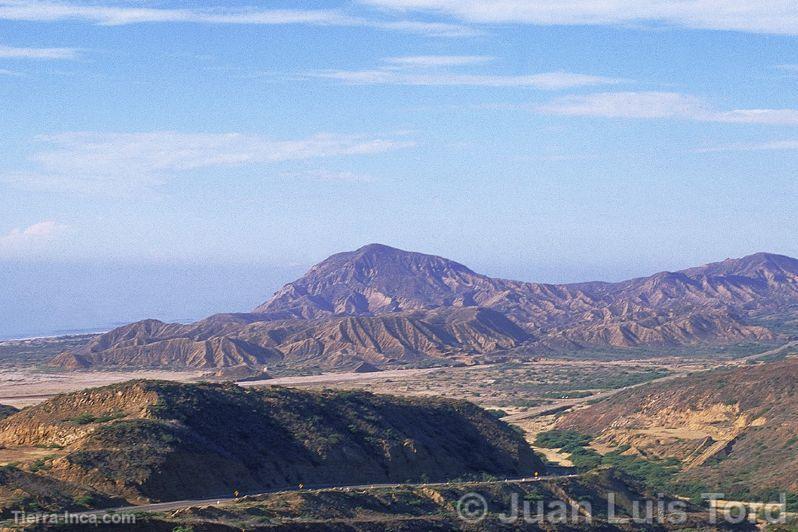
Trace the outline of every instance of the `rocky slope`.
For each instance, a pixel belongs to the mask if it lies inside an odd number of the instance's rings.
[[[315,393],[276,388],[264,390],[245,389],[232,385],[190,385],[153,381],[132,382],[59,396],[0,421],[0,446],[8,448],[52,447],[54,454],[32,471],[54,481],[77,485],[107,497],[121,497],[131,502],[217,497],[224,494],[306,485],[337,485],[394,482],[423,479],[439,480],[487,474],[514,478],[545,469],[520,435],[490,414],[470,403],[440,400],[411,400],[361,393]]]
[[[520,349],[527,353],[560,350],[646,348],[650,349],[780,342],[798,333],[798,260],[778,255],[760,254],[676,272],[667,272],[619,283],[541,284],[495,279],[476,273],[461,264],[439,257],[403,251],[380,245],[369,245],[356,251],[337,254],[313,267],[303,278],[288,284],[250,314],[221,314],[190,325],[166,324],[152,319],[122,327],[94,339],[86,346],[60,354],[53,363],[70,369],[98,366],[176,366],[204,368],[246,364],[339,369],[350,369],[365,361],[382,364]]]
[[[783,361],[700,373],[681,379],[642,387],[621,393],[607,400],[564,416],[558,423],[558,428],[569,429],[595,436],[599,443],[615,447],[629,445],[630,451],[649,457],[672,457],[681,460],[684,466],[681,478],[738,497],[749,497],[786,489],[798,493],[798,359],[790,358]]]
[[[24,471],[15,467],[3,466],[0,470],[0,519],[6,519],[13,518],[15,511],[39,512],[51,512],[68,511],[77,512],[100,506],[114,506],[124,504],[123,500],[105,496],[93,489],[30,472]]]

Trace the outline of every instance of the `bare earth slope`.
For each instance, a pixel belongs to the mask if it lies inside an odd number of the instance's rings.
[[[526,352],[618,348],[668,348],[686,346],[720,346],[744,343],[783,341],[798,330],[798,260],[764,253],[676,272],[667,272],[625,282],[554,285],[492,279],[451,260],[373,244],[352,252],[336,254],[312,268],[303,278],[288,284],[250,314],[220,314],[190,325],[168,324],[152,320],[131,324],[95,338],[86,347],[61,354],[53,362],[61,367],[82,368],[97,366],[177,366],[201,368],[248,364],[284,364],[288,366],[350,369],[365,361],[381,364],[457,354],[476,354],[523,348]]]
[[[188,385],[158,381],[135,381],[59,396],[0,421],[0,447],[10,448],[52,447],[54,455],[35,469],[42,476],[96,491],[106,497],[121,497],[133,502],[205,498],[282,487],[295,487],[300,483],[318,486],[448,479],[481,474],[516,477],[544,471],[544,467],[519,434],[487,412],[468,402],[402,399],[359,392],[306,392],[282,388],[244,389],[234,385]]]
[[[717,370],[623,392],[607,400],[564,416],[557,426],[596,436],[599,443],[613,446],[628,445],[643,456],[676,457],[684,463],[683,478],[704,484],[713,489],[738,496],[759,495],[785,489],[798,492],[798,358],[733,369]]]
[[[350,316],[346,315],[311,319],[276,319],[256,321],[230,314],[231,323],[220,333],[208,328],[219,316],[190,325],[167,324],[154,320],[135,323],[99,336],[78,351],[61,353],[52,362],[58,366],[74,369],[97,366],[137,367],[161,366],[200,368],[226,367],[239,365],[278,364],[294,367],[320,367],[326,369],[353,369],[364,361],[380,364],[399,361],[405,362],[457,353],[481,353],[517,347],[533,337],[502,314],[490,309],[468,307],[392,313],[383,315]]]

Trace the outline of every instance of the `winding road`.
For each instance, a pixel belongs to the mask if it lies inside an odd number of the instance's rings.
[[[484,485],[515,483],[529,483],[568,478],[575,478],[581,476],[577,474],[566,474],[564,475],[554,475],[485,481],[453,482],[419,483],[370,484],[335,486],[319,486],[300,488],[283,488],[248,494],[243,494],[238,497],[222,497],[203,499],[173,501],[141,505],[110,508],[83,512],[79,515],[101,515],[110,513],[153,512],[160,512],[173,511],[185,508],[207,506],[220,506],[262,496],[301,491],[311,492],[334,491],[345,491],[375,489],[419,488],[426,487],[430,488],[450,486],[454,484],[459,486]]]

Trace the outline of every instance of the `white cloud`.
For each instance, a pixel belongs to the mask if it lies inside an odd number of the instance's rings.
[[[694,152],[699,153],[729,152],[734,151],[798,151],[798,140],[774,140],[757,143],[745,143],[733,144],[722,146],[695,149]]]
[[[229,168],[267,165],[286,161],[376,154],[414,146],[413,141],[356,136],[321,134],[298,140],[274,140],[263,136],[234,133],[224,134],[182,133],[162,131],[147,133],[104,133],[74,132],[38,137],[38,141],[47,145],[29,157],[36,168],[29,172],[6,172],[0,177],[3,181],[26,188],[68,190],[89,193],[100,192],[122,194],[149,188],[194,170],[214,168]]]
[[[20,252],[38,250],[44,247],[65,230],[66,226],[51,220],[36,223],[24,228],[14,228],[4,235],[0,235],[0,252]]]
[[[467,55],[420,55],[412,56],[386,57],[382,60],[383,64],[376,68],[365,70],[327,70],[308,73],[304,76],[331,79],[351,84],[368,85],[454,86],[509,87],[528,87],[546,90],[553,90],[577,87],[618,84],[628,80],[562,71],[519,75],[481,74],[456,71],[452,69],[487,63],[495,58],[489,56]]]
[[[0,69],[0,75],[7,76],[19,76],[22,74],[20,73],[15,71],[4,69]]]
[[[577,87],[616,84],[621,83],[626,80],[591,75],[565,72],[554,72],[524,75],[492,75],[449,73],[433,73],[398,71],[392,69],[382,68],[372,70],[354,71],[342,70],[324,71],[311,74],[311,76],[332,79],[352,84],[371,85],[454,86],[511,87],[528,87],[546,90],[554,90]]]
[[[358,25],[373,27],[379,29],[409,33],[424,34],[439,37],[469,37],[483,35],[482,31],[471,27],[462,25],[433,22],[425,22],[408,20],[404,20],[389,22],[371,21],[361,20]]]
[[[701,115],[706,112],[703,102],[697,98],[676,93],[662,92],[613,92],[561,97],[536,108],[538,111],[548,114],[571,116],[587,116],[617,118],[683,118]]]
[[[798,109],[743,109],[729,111],[712,113],[708,118],[709,121],[732,123],[773,125],[798,125]]]
[[[798,8],[793,0],[677,0],[496,0],[489,2],[482,0],[359,0],[364,4],[400,11],[424,11],[437,13],[470,23],[500,23],[546,25],[637,25],[641,24],[664,25],[695,29],[724,30],[773,34],[798,35]]]
[[[420,67],[425,68],[429,67],[458,66],[480,64],[492,61],[494,58],[490,56],[472,55],[468,56],[454,55],[422,55],[420,56],[410,56],[390,57],[383,59],[387,63],[402,67]]]
[[[148,23],[187,23],[243,25],[288,25],[299,24],[319,26],[360,26],[388,30],[448,37],[456,37],[474,35],[480,31],[458,24],[405,20],[381,21],[352,16],[337,10],[260,9],[251,8],[231,9],[222,4],[205,8],[186,8],[182,9],[143,7],[134,4],[122,5],[118,4],[55,2],[32,0],[0,0],[0,19],[39,22],[76,21],[108,26],[115,26]]]
[[[667,118],[709,122],[748,124],[783,125],[798,125],[798,109],[741,109],[722,111],[714,109],[706,101],[693,96],[669,92],[608,92],[557,98],[546,104],[533,107],[536,112],[553,115],[640,119],[660,119]]]
[[[315,170],[284,172],[280,175],[287,178],[310,179],[324,181],[364,182],[370,182],[375,181],[373,177],[369,175],[347,171],[336,171],[320,169]]]
[[[51,60],[73,60],[78,58],[78,50],[73,48],[19,48],[0,45],[0,59],[28,59]]]
[[[215,8],[207,9],[178,9],[139,7],[132,5],[106,5],[85,3],[53,2],[33,0],[0,0],[0,19],[12,20],[50,22],[69,20],[75,20],[110,26],[154,22],[183,22],[229,24],[262,24],[266,25],[287,24],[313,24],[320,25],[339,24],[353,24],[353,19],[334,11],[320,10],[235,10]]]

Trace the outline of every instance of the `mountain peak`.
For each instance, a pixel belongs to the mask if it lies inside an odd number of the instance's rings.
[[[378,243],[372,243],[361,247],[353,251],[344,252],[333,255],[320,263],[313,268],[329,263],[337,263],[343,260],[355,261],[365,259],[385,261],[398,261],[408,263],[434,263],[445,264],[451,267],[471,272],[467,267],[452,260],[441,257],[440,256],[405,250]]]
[[[366,245],[365,245],[350,253],[359,254],[381,254],[386,253],[390,254],[413,253],[404,250],[383,244],[379,243],[371,243]]]
[[[798,275],[798,260],[782,255],[764,252],[759,252],[740,258],[729,258],[717,263],[711,263],[700,267],[687,270],[687,272],[707,275],[711,276],[726,275],[749,277],[756,277],[780,274]]]
[[[314,266],[301,278],[285,286],[270,300],[257,308],[254,312],[287,312],[292,315],[305,318],[331,314],[365,314],[383,311],[411,310],[444,306],[469,304],[468,294],[477,285],[492,282],[489,278],[477,274],[462,264],[437,256],[403,250],[377,243],[364,246],[354,251],[335,254]]]

